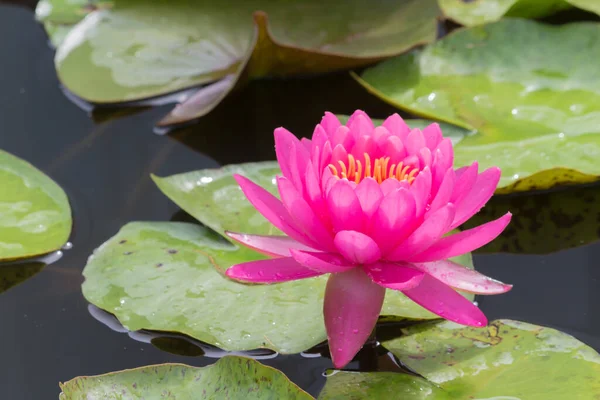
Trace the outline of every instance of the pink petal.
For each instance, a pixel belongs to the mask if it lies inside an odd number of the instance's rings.
[[[273,283],[289,281],[315,277],[323,274],[310,269],[301,265],[291,257],[285,258],[281,258],[253,261],[235,265],[226,270],[226,275],[230,278],[246,282],[261,283]]]
[[[301,228],[304,234],[320,245],[316,247],[316,249],[328,251],[334,251],[333,242],[333,235],[323,224],[308,204],[288,179],[281,177],[277,177],[277,182],[282,201],[285,207],[294,220],[297,227]]]
[[[512,286],[493,279],[473,270],[448,260],[443,260],[427,263],[420,263],[414,264],[415,267],[439,280],[445,284],[459,290],[477,294],[491,295],[504,293],[510,290]]]
[[[341,172],[341,167],[339,164],[340,162],[347,166],[348,158],[348,154],[346,150],[343,145],[337,144],[334,148],[332,154],[331,161],[330,163],[337,169],[339,178],[342,178]]]
[[[436,123],[432,123],[423,129],[423,135],[425,139],[426,145],[432,151],[436,149],[443,137],[442,132],[440,126]]]
[[[356,267],[338,254],[318,252],[295,250],[291,250],[292,257],[299,263],[307,268],[308,268],[317,272],[328,273],[343,272]]]
[[[317,174],[311,162],[307,167],[305,179],[305,184],[307,200],[313,210],[327,229],[331,229],[331,223],[329,218],[327,206],[320,186]]]
[[[291,257],[290,249],[294,249],[310,251],[314,251],[315,250],[287,236],[277,236],[255,235],[225,231],[227,236],[243,245],[263,254],[274,257],[280,257],[278,256]]]
[[[402,141],[398,136],[391,135],[387,137],[386,141],[383,145],[382,149],[382,153],[390,157],[390,164],[396,164],[406,157],[406,153],[404,145]]]
[[[312,248],[319,248],[315,242],[302,232],[301,228],[297,226],[296,222],[288,212],[280,200],[278,199],[269,192],[243,176],[236,174],[234,177],[244,194],[250,202],[257,210],[262,215],[277,228],[296,240]]]
[[[405,143],[407,154],[412,155],[418,155],[420,150],[425,146],[425,140],[422,133],[420,129],[412,129],[408,135],[406,139]]]
[[[394,178],[388,178],[380,184],[380,187],[384,197],[401,188],[408,190],[410,189],[410,184],[406,181],[399,181]]]
[[[456,180],[453,192],[450,201],[455,204],[460,204],[463,200],[469,193],[471,189],[475,183],[478,175],[478,162],[473,162],[472,166],[464,167],[455,171]]]
[[[341,124],[338,118],[333,114],[329,112],[325,112],[325,114],[320,123],[320,124],[324,129],[328,135],[332,135]]]
[[[419,172],[412,184],[410,190],[415,200],[416,209],[415,213],[418,220],[425,212],[430,200],[430,193],[432,181],[432,176],[429,167],[425,167],[422,171]]]
[[[356,110],[350,117],[346,125],[353,132],[358,135],[363,135],[370,134],[374,128],[374,126],[370,118],[364,111],[360,110]]]
[[[384,197],[380,186],[375,179],[369,177],[364,179],[360,182],[355,190],[355,193],[358,198],[363,211],[365,220],[370,220],[379,207],[380,203]]]
[[[413,268],[411,264],[390,263],[382,262],[378,262],[364,267],[366,273],[374,282],[383,287],[395,290],[407,290],[419,285],[425,274],[420,270]]]
[[[453,169],[449,168],[446,173],[442,181],[435,197],[431,203],[430,208],[426,214],[426,218],[430,214],[436,211],[440,208],[448,204],[452,195],[454,189],[455,179],[455,174]]]
[[[372,224],[369,228],[370,235],[379,246],[383,254],[386,254],[409,235],[415,227],[415,202],[413,197],[409,191],[401,188],[385,197],[382,201],[372,220]]]
[[[298,138],[286,129],[284,128],[277,128],[274,132],[276,154],[277,160],[280,166],[283,175],[289,179],[292,177],[291,168],[297,168],[297,166],[291,164],[291,154],[296,147],[303,147]]]
[[[487,325],[487,319],[478,307],[451,288],[428,274],[425,274],[420,284],[412,289],[403,290],[403,293],[412,300],[426,309],[443,318],[460,324],[478,327]]]
[[[337,233],[334,239],[334,244],[341,255],[347,260],[351,262],[355,265],[360,265],[372,263],[380,259],[381,257],[381,252],[375,241],[368,236],[362,233],[354,231],[342,231]]]
[[[401,261],[406,260],[414,255],[422,252],[438,241],[448,231],[454,217],[454,205],[448,204],[432,214],[403,242],[386,256],[386,259],[392,261]]]
[[[432,162],[432,154],[430,149],[426,147],[424,147],[419,150],[418,155],[418,156],[420,163],[421,168],[423,168],[426,166],[431,166]]]
[[[355,145],[351,151],[354,157],[362,162],[364,168],[365,159],[364,155],[365,153],[369,154],[373,154],[376,148],[376,145],[373,139],[370,135],[361,135],[363,136],[358,136]]]
[[[345,126],[339,126],[333,135],[333,139],[331,140],[333,145],[337,145],[339,144],[343,146],[347,150],[351,148],[354,144],[355,140],[354,135],[350,134],[350,129]]]
[[[334,231],[336,232],[344,230],[357,230],[359,231],[363,229],[364,218],[360,202],[352,187],[348,181],[344,179],[339,179],[333,186],[327,195],[327,204]]]
[[[346,272],[337,273],[330,276],[326,287],[323,312],[333,364],[338,369],[349,363],[358,352],[370,335],[376,323],[383,304],[385,289],[372,282],[368,276],[359,268],[354,268]]]
[[[467,196],[463,200],[462,202],[456,204],[456,213],[452,228],[459,226],[480,210],[492,196],[495,191],[501,175],[500,169],[496,167],[492,167],[479,174],[475,183]]]
[[[453,151],[452,144],[450,139],[443,139],[434,152],[434,158],[432,168],[432,195],[435,195],[445,175],[447,170],[453,166]]]
[[[396,113],[390,116],[383,122],[382,126],[386,127],[391,134],[397,136],[404,142],[406,139],[410,131],[410,129],[401,117]]]
[[[313,157],[317,148],[322,149],[324,145],[329,139],[328,135],[324,128],[320,124],[315,127],[312,137],[312,143],[311,154]]]
[[[301,143],[308,152],[310,152],[312,149],[312,142],[310,139],[306,138],[302,138],[300,141]]]
[[[410,258],[410,262],[427,262],[445,259],[465,254],[483,246],[493,240],[503,231],[510,221],[512,213],[508,213],[498,219],[468,230],[463,231],[443,238],[425,251]]]
[[[318,161],[319,168],[317,171],[321,176],[326,172],[324,171],[329,171],[328,165],[331,163],[332,155],[332,151],[331,142],[327,141],[321,149],[321,153],[315,155],[315,158],[319,157],[319,163]]]

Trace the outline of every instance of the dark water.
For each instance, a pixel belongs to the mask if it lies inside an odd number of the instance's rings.
[[[229,100],[197,125],[168,136],[153,135],[153,124],[169,109],[164,107],[144,111],[118,119],[110,119],[111,112],[95,114],[93,119],[67,99],[60,90],[53,67],[53,52],[41,27],[34,22],[30,11],[0,4],[0,147],[33,163],[52,177],[66,190],[72,205],[75,223],[72,238],[73,247],[59,260],[28,280],[0,295],[0,366],[1,399],[37,399],[56,398],[59,392],[58,383],[81,375],[91,375],[156,363],[177,362],[200,366],[215,362],[213,358],[176,356],[110,329],[92,317],[80,292],[81,272],[91,251],[119,230],[127,222],[137,220],[163,221],[183,218],[181,211],[157,189],[149,178],[149,174],[167,175],[229,163],[273,159],[272,128],[283,125],[299,134],[309,135],[325,109],[344,114],[360,108],[379,118],[394,111],[366,93],[345,74],[309,80],[267,81],[251,84],[243,93]],[[484,273],[516,285],[507,295],[479,298],[479,303],[490,319],[511,318],[562,329],[600,350],[600,323],[597,315],[600,310],[599,267],[600,245],[590,244],[545,255],[483,254],[475,256],[476,267]],[[312,394],[317,394],[324,383],[321,373],[332,365],[327,358],[306,358],[298,355],[277,357],[263,362],[283,371],[295,382]],[[593,233],[582,239],[584,243],[596,238],[600,225],[595,215],[583,215],[585,229]],[[573,189],[595,200],[600,188]],[[518,206],[519,200],[496,199],[497,207]],[[561,206],[560,194],[539,195],[541,208],[551,196],[557,196],[558,212]],[[534,237],[544,244],[546,231],[540,228]]]

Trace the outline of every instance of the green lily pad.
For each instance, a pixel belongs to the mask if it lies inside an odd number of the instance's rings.
[[[446,392],[450,398],[547,400],[552,399],[595,399],[600,391],[600,355],[591,348],[569,335],[552,329],[510,320],[498,320],[483,328],[462,327],[450,322],[426,323],[404,329],[402,337],[382,343],[407,366]],[[423,388],[429,390],[429,384]]]
[[[571,188],[564,190],[533,194],[525,196],[494,196],[483,209],[464,224],[465,229],[477,226],[500,217],[509,211],[513,213],[511,222],[498,238],[476,251],[478,253],[487,253],[504,252],[524,254],[546,254],[585,245],[599,240],[598,220],[600,222],[600,185]]]
[[[454,0],[438,0],[440,8],[445,16],[463,25],[470,26],[478,25],[497,21],[504,17],[541,18],[574,6],[584,10],[600,14],[600,3],[596,0],[486,0],[476,1]]]
[[[443,121],[477,132],[464,138],[455,148],[457,165],[466,165],[477,159],[483,168],[494,165],[499,166],[503,173],[497,193],[545,189],[560,185],[596,181],[600,173],[600,91],[600,73],[594,65],[600,54],[600,24],[577,23],[560,26],[550,26],[526,20],[508,19],[493,24],[460,30],[425,48],[387,61],[366,71],[359,80],[372,93],[402,109],[427,118]]]
[[[361,372],[333,371],[327,378],[326,384],[319,396],[318,400],[356,400],[379,399],[391,399],[414,400],[433,399],[438,400],[449,399],[447,393],[434,384],[422,378],[406,374],[393,372]]]
[[[558,11],[572,7],[567,1],[561,0],[493,0],[475,1],[453,0],[438,0],[439,5],[444,15],[449,18],[463,25],[470,26],[483,24],[500,20],[503,16],[510,17],[539,18],[553,14]]]
[[[342,0],[326,3],[317,0],[287,1],[258,0],[230,3],[206,0],[199,2],[184,0],[167,1],[115,0],[112,7],[105,7],[92,12],[74,27],[57,49],[55,61],[59,78],[66,87],[82,99],[95,103],[115,103],[137,101],[220,80],[228,76],[255,78],[266,76],[318,73],[364,65],[405,51],[417,45],[432,42],[436,38],[438,10],[436,0],[407,0],[392,2],[381,0],[368,3],[354,1],[351,5]],[[63,19],[62,15],[45,12],[49,4],[65,4],[65,0],[45,0],[37,14],[42,21],[54,23]],[[197,97],[184,114],[168,120],[190,119],[207,112],[205,103],[196,107]],[[82,1],[78,0],[69,18],[81,8]],[[201,102],[219,103],[221,96]]]
[[[0,150],[0,209],[0,260],[9,260],[35,256],[51,252],[60,248],[67,242],[72,226],[70,206],[67,197],[61,188],[47,176],[30,164],[4,151]]]
[[[182,333],[199,340],[229,351],[267,348],[283,353],[299,353],[327,339],[322,316],[322,307],[326,276],[272,285],[249,285],[238,283],[219,273],[233,264],[259,258],[257,253],[230,244],[208,229],[194,224],[167,222],[136,222],[125,225],[120,232],[96,250],[83,271],[85,281],[82,287],[84,297],[91,303],[115,315],[126,328],[133,331],[142,329]],[[435,318],[435,316],[411,302],[399,292],[389,291],[382,314],[405,318]]]
[[[309,400],[313,398],[293,383],[281,372],[251,359],[240,357],[228,356],[209,366],[203,367],[193,367],[181,364],[165,364],[149,366],[94,376],[78,377],[60,385],[62,391],[60,395],[60,400],[119,399],[138,399],[153,400],[166,399],[189,400],[222,398],[227,399],[282,399]]]

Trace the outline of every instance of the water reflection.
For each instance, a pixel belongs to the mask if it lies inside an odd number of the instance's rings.
[[[499,217],[509,211],[513,213],[513,219],[501,236],[486,246],[477,251],[486,253],[499,252],[530,254],[546,254],[591,243],[600,239],[600,183],[595,185],[566,188],[558,191],[508,196],[496,196],[473,218],[466,223],[465,227],[470,228]]]
[[[44,267],[57,261],[63,257],[63,251],[56,251],[43,256],[29,259],[0,263],[0,294],[32,277],[41,271]]]

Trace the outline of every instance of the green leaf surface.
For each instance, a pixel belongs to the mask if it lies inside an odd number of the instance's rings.
[[[104,7],[91,13],[74,27],[57,49],[55,61],[60,80],[72,92],[83,99],[95,103],[112,103],[136,101],[220,80],[231,74],[250,78],[326,72],[363,65],[403,52],[417,45],[433,41],[436,37],[438,10],[436,0],[405,0],[391,2],[382,0],[366,3],[360,0],[325,2],[314,0],[289,1],[256,0],[241,2],[174,0],[115,0],[113,7]],[[57,23],[64,19],[60,13],[53,14],[46,11],[53,3],[63,5],[66,0],[45,0],[38,9],[38,17],[46,22]],[[186,120],[207,112],[206,101],[197,100],[187,105]],[[216,104],[222,99],[218,97],[209,100]],[[81,13],[79,0],[74,11]],[[173,117],[163,123],[175,120],[183,122]],[[196,102],[198,110],[191,110]]]
[[[504,16],[511,17],[538,18],[553,14],[558,11],[571,7],[567,1],[561,0],[481,0],[475,1],[453,0],[438,0],[439,5],[444,15],[462,25],[471,26],[494,22],[500,19]]]
[[[251,359],[240,357],[229,356],[219,360],[215,364],[204,367],[193,367],[181,364],[165,364],[148,366],[95,376],[78,377],[60,385],[62,391],[60,395],[60,400],[88,400],[92,399],[113,400],[135,399],[156,400],[242,399],[271,400],[287,399],[294,400],[309,400],[313,398],[293,383],[281,372]]]
[[[0,260],[8,260],[35,256],[51,252],[60,248],[66,243],[71,231],[71,212],[68,200],[62,189],[47,176],[30,164],[4,151],[0,150],[0,220]]]
[[[447,393],[432,383],[420,377],[394,372],[358,372],[334,371],[328,375],[326,384],[319,396],[318,400],[352,400],[385,399],[418,400],[429,399],[442,400],[449,399]]]
[[[449,18],[463,25],[470,26],[479,25],[497,21],[504,17],[539,18],[551,15],[557,12],[573,7],[600,14],[600,3],[596,0],[478,0],[474,1],[456,0],[438,0],[439,5],[444,15]]]
[[[446,392],[453,399],[522,399],[533,400],[570,399],[593,400],[600,392],[600,354],[571,336],[553,329],[510,320],[498,320],[483,328],[463,327],[450,322],[426,323],[404,329],[402,337],[382,343],[407,366]],[[430,390],[428,383],[423,389]]]
[[[483,168],[498,165],[503,173],[497,193],[503,193],[551,188],[559,185],[590,182],[598,179],[600,171],[600,71],[595,66],[600,54],[600,24],[576,23],[560,26],[550,26],[526,20],[508,19],[494,24],[459,30],[423,49],[387,61],[366,71],[359,80],[369,91],[399,108],[427,118],[443,121],[478,132],[465,138],[456,146],[455,165],[466,165],[477,159]]]

